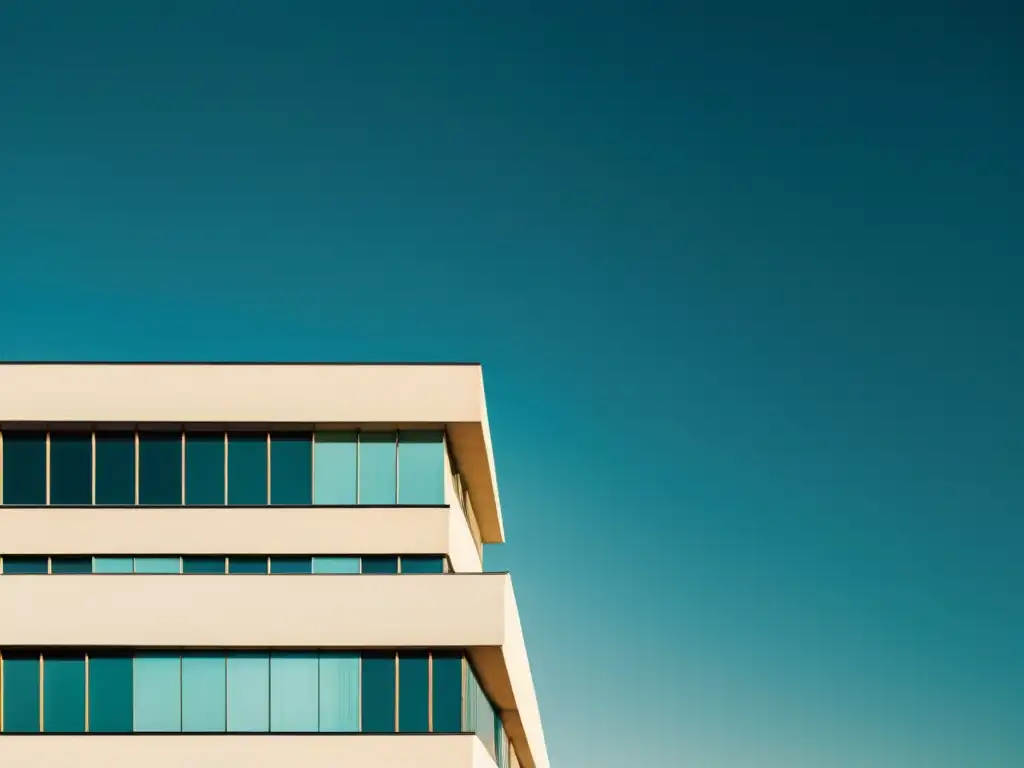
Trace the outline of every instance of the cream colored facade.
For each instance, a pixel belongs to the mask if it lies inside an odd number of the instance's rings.
[[[243,552],[282,556],[323,552],[446,554],[453,574],[241,579],[216,576],[101,578],[85,575],[0,577],[0,647],[337,648],[465,648],[485,692],[497,708],[511,747],[509,765],[546,768],[550,763],[510,576],[482,572],[482,544],[505,541],[480,366],[456,365],[0,364],[0,427],[78,424],[85,428],[157,425],[186,429],[194,425],[247,426],[303,425],[311,430],[443,428],[446,440],[445,505],[426,507],[256,507],[252,508],[16,507],[0,502],[0,552],[3,556],[104,554],[197,555]],[[244,766],[422,766],[426,768],[482,768],[496,764],[475,735],[142,735],[132,737],[55,735],[0,737],[0,765],[25,768],[70,764],[89,766],[139,765]],[[462,474],[456,476],[448,462],[449,452]],[[331,604],[330,614],[310,608]]]

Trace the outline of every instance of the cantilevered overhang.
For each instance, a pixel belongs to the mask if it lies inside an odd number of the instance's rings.
[[[134,363],[0,363],[0,424],[54,424],[111,425],[162,424],[175,426],[241,424],[257,426],[288,425],[327,429],[355,426],[389,428],[446,427],[451,447],[469,488],[484,543],[501,543],[504,539],[492,449],[488,428],[481,366],[472,364],[262,364]]]
[[[508,574],[223,576],[187,575],[8,575],[0,576],[0,647],[109,647],[346,648],[468,648],[481,683],[501,710],[512,742],[523,768],[549,768],[536,697],[511,583]]]

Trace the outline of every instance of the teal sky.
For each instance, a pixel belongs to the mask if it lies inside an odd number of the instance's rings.
[[[583,0],[194,2],[12,0],[0,8],[0,359],[482,360],[509,542],[487,553],[488,566],[513,570],[552,758],[558,768],[691,766],[702,768],[1009,768],[1024,765],[1024,357],[1024,149],[1024,10],[1009,1],[868,2]]]

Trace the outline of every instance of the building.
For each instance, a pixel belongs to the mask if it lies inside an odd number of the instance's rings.
[[[482,545],[505,540],[479,365],[36,364],[0,364],[0,707],[0,765],[21,768],[142,766],[356,768],[547,768],[549,763],[516,603],[508,574],[482,572]]]

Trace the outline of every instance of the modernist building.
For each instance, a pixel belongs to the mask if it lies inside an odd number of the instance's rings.
[[[0,765],[12,768],[96,767],[179,768],[548,768],[548,757],[510,576],[482,571],[482,545],[505,540],[479,365],[0,364],[0,706]]]

